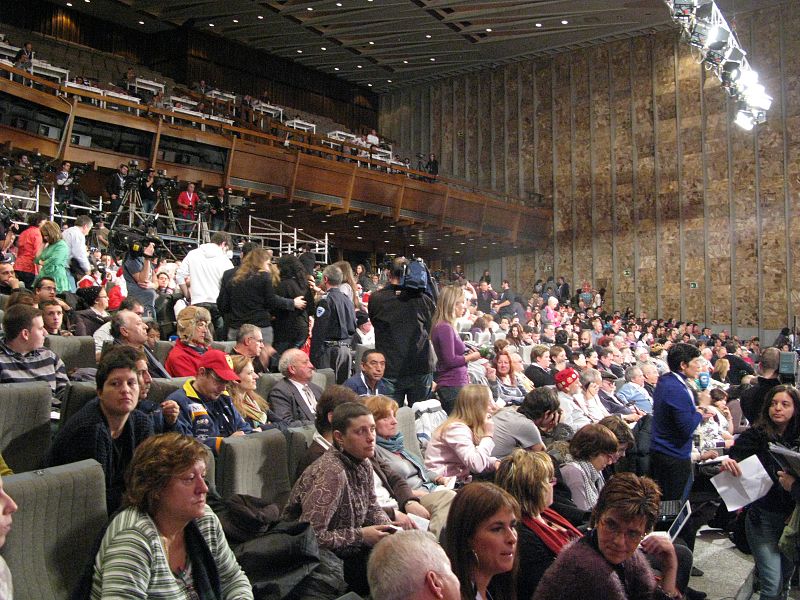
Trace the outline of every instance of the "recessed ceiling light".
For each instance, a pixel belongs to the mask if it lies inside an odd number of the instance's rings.
[[[456,249],[455,254],[460,254],[460,252],[461,251],[457,250]]]
[[[366,220],[362,219],[361,220],[360,218],[359,223],[366,223]]]
[[[369,44],[370,45],[375,45],[374,41],[370,41]]]
[[[328,49],[325,47],[321,47],[322,52],[323,51],[325,51]]]
[[[335,71],[339,71],[340,70],[339,67],[334,67],[334,68]]]
[[[213,27],[215,26],[214,23],[209,23],[209,27]]]
[[[409,64],[409,61],[407,60],[403,60],[403,64]]]
[[[565,19],[561,21],[561,22],[562,25],[566,25],[570,22],[569,21]]]
[[[542,23],[535,23],[535,27],[540,28],[542,27]]]
[[[485,31],[488,32],[492,32],[492,29],[490,28],[486,28]]]
[[[66,5],[67,7],[71,7],[73,6],[71,2],[67,2]]]
[[[360,227],[359,225],[355,225],[355,224],[351,227],[356,228],[360,228]]]
[[[335,232],[329,232],[328,235],[331,236],[335,235]]]
[[[363,68],[362,65],[357,65],[358,70],[359,69]]]
[[[138,21],[139,26],[140,25],[144,25],[145,24],[144,21]]]
[[[432,62],[435,62],[436,59],[432,57],[431,59],[430,57],[430,61]]]
[[[312,11],[315,9],[312,7],[307,7],[307,11]]]
[[[336,5],[338,7],[342,7],[342,3],[341,2],[337,2]]]
[[[320,220],[320,223],[327,223],[327,220]]]
[[[384,243],[388,243],[387,244],[391,242],[388,240],[384,240]]]
[[[413,247],[416,245],[412,244],[408,244],[409,247]]]
[[[257,19],[262,20],[264,19],[263,15],[259,15],[258,14]]]
[[[239,23],[239,20],[237,19],[233,19],[232,22],[235,23]]]
[[[392,83],[392,80],[391,79],[387,79],[388,84],[389,83]]]
[[[296,51],[298,54],[302,54],[303,52],[303,51],[299,49]]]
[[[426,39],[431,39],[432,37],[432,35],[428,34],[425,35]]]
[[[366,84],[369,86],[367,87],[371,87],[374,85],[371,83]]]
[[[438,247],[432,247],[432,250],[438,250]]]
[[[360,240],[364,238],[361,236],[357,236],[357,240],[358,239]]]

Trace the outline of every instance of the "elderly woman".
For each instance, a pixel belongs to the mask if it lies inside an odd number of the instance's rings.
[[[376,456],[385,462],[392,471],[404,479],[420,503],[431,515],[429,530],[437,537],[445,524],[450,505],[455,494],[452,490],[442,487],[448,483],[448,478],[436,474],[426,469],[420,459],[405,448],[403,435],[399,430],[397,416],[398,405],[393,399],[385,396],[370,396],[363,399],[364,403],[373,415],[375,422],[377,439]]]
[[[534,595],[534,600],[560,600],[564,598],[601,598],[605,600],[670,600],[681,596],[676,584],[677,562],[675,551],[668,537],[648,535],[658,517],[661,493],[655,482],[645,477],[639,477],[631,473],[621,473],[613,477],[601,492],[590,522],[592,529],[588,535],[563,550],[542,577]],[[662,579],[657,582],[643,552],[659,560]]]
[[[583,536],[569,521],[550,507],[553,502],[553,487],[556,482],[552,459],[544,452],[534,452],[518,449],[502,460],[494,481],[518,501],[521,509],[521,520],[518,526],[519,540],[518,544],[519,566],[517,585],[517,597],[521,600],[531,598],[543,574],[565,547]]]
[[[486,386],[478,384],[468,384],[462,388],[457,397],[453,410],[447,420],[435,430],[426,449],[425,466],[437,475],[447,477],[456,476],[459,482],[470,481],[473,475],[494,472],[497,461],[492,455],[494,448],[493,434],[494,426],[490,417],[490,411],[493,407],[490,390]]]
[[[92,336],[97,329],[98,329],[110,319],[108,308],[109,297],[107,292],[104,287],[98,286],[78,288],[77,295],[87,304],[89,308],[75,312],[75,335],[80,336]]]
[[[515,586],[517,566],[517,523],[519,516],[519,505],[512,495],[493,484],[482,481],[466,485],[454,498],[443,536],[442,545],[450,559],[453,571],[460,581],[461,591],[460,600],[516,599]]]
[[[40,230],[45,247],[35,259],[35,263],[41,266],[37,278],[48,277],[55,281],[57,294],[70,290],[67,273],[70,257],[70,252],[66,242],[62,239],[61,230],[57,224],[51,221],[47,221],[40,226]]]
[[[166,359],[164,365],[168,373],[174,377],[184,377],[197,375],[200,360],[203,354],[209,349],[212,339],[212,335],[210,331],[211,316],[209,311],[205,308],[197,306],[188,306],[178,313],[177,323],[178,339]]]
[[[256,431],[263,431],[279,427],[274,424],[270,423],[270,409],[267,401],[260,395],[256,391],[258,376],[253,366],[252,359],[241,355],[231,356],[234,371],[241,380],[228,382],[227,389],[233,404],[244,420]]]
[[[227,543],[219,521],[206,503],[207,485],[205,481],[207,453],[202,444],[189,437],[174,432],[152,437],[141,445],[134,454],[128,475],[124,509],[114,517],[106,530],[95,559],[91,595],[92,600],[105,598],[185,598],[231,600],[252,600],[253,596],[250,583],[238,564]]]

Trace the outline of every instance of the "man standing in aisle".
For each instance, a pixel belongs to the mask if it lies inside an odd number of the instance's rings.
[[[317,369],[332,368],[336,374],[336,384],[341,384],[349,378],[351,362],[350,346],[356,330],[355,309],[351,299],[339,290],[343,277],[341,269],[335,265],[328,265],[323,272],[323,286],[325,293],[317,304],[310,352],[311,361]]]
[[[407,397],[409,406],[417,401],[426,400],[430,396],[432,381],[432,351],[429,339],[435,303],[423,290],[405,288],[400,285],[410,261],[400,256],[393,261],[389,278],[389,285],[371,295],[369,306],[369,316],[375,330],[376,347],[386,358],[385,378],[393,388],[392,396],[401,406]]]

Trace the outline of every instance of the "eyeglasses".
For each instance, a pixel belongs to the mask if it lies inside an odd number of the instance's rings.
[[[623,525],[619,524],[611,518],[607,517],[604,517],[599,520],[599,524],[603,526],[607,533],[614,537],[622,535],[626,543],[634,544],[638,544],[646,534],[638,530],[629,529],[625,529]]]

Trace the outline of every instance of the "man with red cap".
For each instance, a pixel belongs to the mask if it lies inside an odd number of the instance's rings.
[[[562,413],[562,418],[561,422],[571,427],[573,432],[577,432],[580,428],[592,422],[588,415],[588,408],[582,394],[578,373],[571,366],[556,373],[554,377],[559,399],[560,409]]]
[[[226,389],[228,382],[240,380],[234,370],[231,357],[216,349],[209,349],[201,357],[196,378],[188,380],[181,388],[169,395],[167,399],[177,401],[180,410],[175,428],[179,432],[196,438],[210,448],[216,454],[224,437],[249,434],[254,431],[241,416],[234,406]]]

